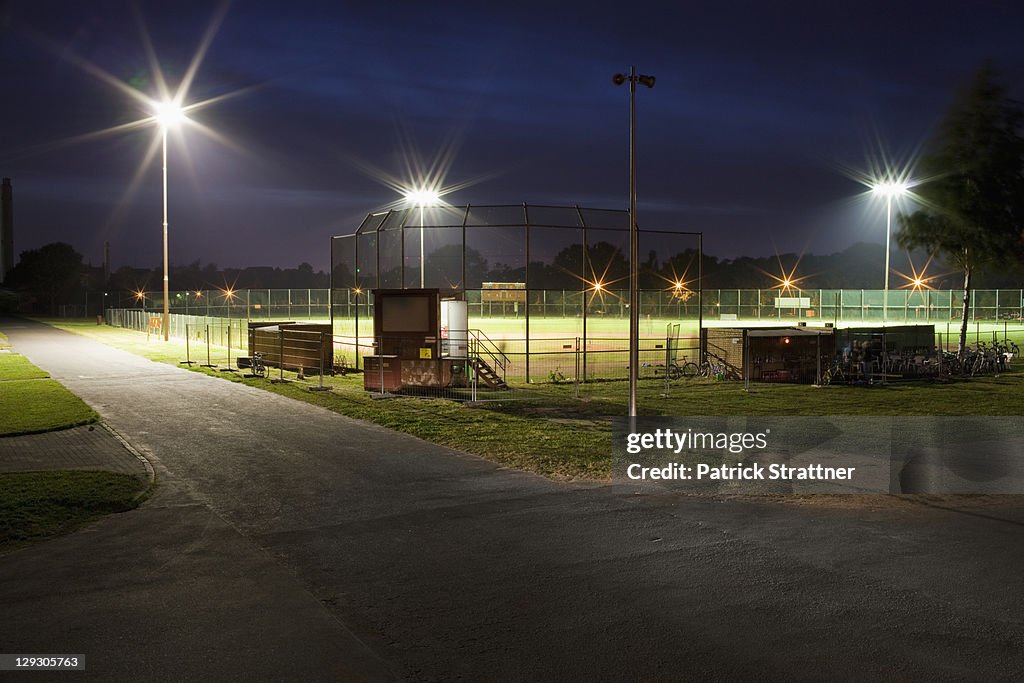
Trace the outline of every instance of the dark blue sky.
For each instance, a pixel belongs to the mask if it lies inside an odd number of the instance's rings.
[[[446,182],[480,181],[445,198],[452,203],[552,203],[625,209],[628,204],[628,93],[610,80],[632,63],[658,78],[655,89],[638,92],[639,223],[651,227],[705,232],[706,251],[722,256],[771,254],[774,249],[828,252],[858,241],[883,241],[885,220],[878,205],[850,200],[863,189],[840,169],[863,168],[882,145],[903,159],[925,142],[957,90],[989,56],[1018,98],[1024,82],[1024,5],[1014,2],[777,3],[677,2],[670,3],[286,2],[235,2],[229,9],[196,76],[188,102],[250,88],[194,114],[194,118],[231,141],[223,145],[188,127],[171,143],[171,261],[212,261],[222,266],[311,264],[327,268],[329,235],[349,233],[365,214],[392,202],[397,195],[365,171],[368,164],[400,178],[407,174],[402,152],[412,143],[426,163],[447,148],[454,150]],[[0,4],[0,55],[4,70],[0,117],[0,175],[13,177],[17,251],[62,239],[99,264],[104,240],[111,241],[113,265],[157,265],[160,257],[160,159],[149,162],[134,193],[125,193],[156,131],[143,129],[65,144],[61,141],[145,116],[132,99],[81,69],[83,59],[155,95],[140,30],[127,3],[15,0]],[[170,82],[182,76],[216,8],[211,2],[143,2],[137,6]]]

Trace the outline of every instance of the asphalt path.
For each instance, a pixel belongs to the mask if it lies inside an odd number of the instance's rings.
[[[69,333],[24,321],[1,321],[15,348],[93,406],[109,424],[154,463],[161,488],[140,510],[107,518],[87,529],[0,559],[0,652],[78,652],[87,655],[88,676],[110,680],[256,679],[307,680],[604,680],[755,679],[1022,680],[1024,670],[1024,511],[1006,504],[960,510],[903,502],[845,505],[691,497],[593,485],[556,483],[253,388],[149,361]]]

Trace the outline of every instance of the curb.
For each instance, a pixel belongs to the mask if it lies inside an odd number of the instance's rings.
[[[150,462],[140,451],[135,448],[120,434],[105,421],[103,419],[98,423],[125,448],[130,453],[140,461],[141,461],[146,470],[149,482],[149,486],[142,492],[135,497],[137,499],[147,495],[152,488],[155,482],[155,470]]]

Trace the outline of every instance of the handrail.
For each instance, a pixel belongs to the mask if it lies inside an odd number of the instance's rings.
[[[472,344],[471,355],[475,357],[479,356],[481,351],[487,355],[490,359],[496,370],[499,368],[503,376],[505,372],[510,359],[485,333],[478,329],[467,330]]]

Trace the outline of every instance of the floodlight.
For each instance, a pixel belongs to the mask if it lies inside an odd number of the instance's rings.
[[[876,183],[870,187],[873,193],[886,198],[894,198],[902,196],[906,194],[910,187],[907,183],[893,180],[887,180]]]
[[[405,199],[413,205],[420,207],[436,205],[440,199],[440,195],[436,190],[426,189],[410,190],[404,193]]]
[[[186,118],[183,110],[179,104],[171,99],[167,101],[153,103],[154,115],[155,119],[163,129],[175,128],[183,122]]]

